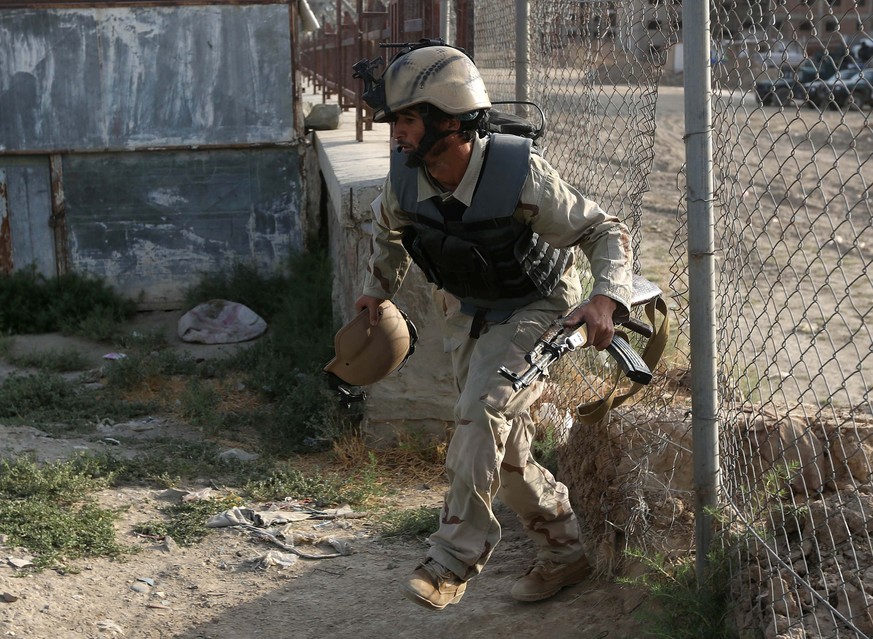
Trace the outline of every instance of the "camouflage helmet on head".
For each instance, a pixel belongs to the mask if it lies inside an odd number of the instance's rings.
[[[390,63],[380,78],[376,78],[372,71],[383,63],[381,58],[361,60],[353,66],[355,78],[364,80],[363,100],[373,109],[373,120],[377,122],[392,122],[396,117],[396,112],[415,107],[423,119],[425,129],[416,149],[407,156],[406,165],[412,167],[421,166],[426,156],[438,141],[459,132],[468,139],[478,129],[492,105],[480,73],[473,61],[463,49],[445,45],[444,41],[423,39],[416,44],[399,45],[404,48]],[[461,123],[457,129],[443,128],[438,124],[446,118],[455,119]]]
[[[355,67],[355,77],[364,79],[366,86],[363,98],[373,110],[373,119],[377,122],[389,122],[397,112],[418,105],[430,104],[446,114],[464,121],[477,120],[491,105],[482,77],[472,59],[461,49],[447,45],[441,40],[422,40],[416,44],[407,45],[391,62],[378,81],[369,71],[381,62],[381,58],[373,61],[362,60]]]
[[[374,107],[374,120],[378,122],[389,121],[398,111],[418,105],[427,104],[435,107],[444,113],[464,121],[473,121],[492,106],[486,88],[479,71],[470,57],[461,49],[444,45],[423,44],[399,55],[389,64],[380,81],[384,84],[384,104]]]

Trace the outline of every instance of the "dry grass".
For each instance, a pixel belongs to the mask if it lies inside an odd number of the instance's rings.
[[[424,484],[431,486],[445,482],[444,467],[447,442],[422,442],[402,441],[392,448],[376,449],[371,447],[358,435],[347,435],[335,441],[331,455],[333,463],[339,472],[352,472],[375,462],[381,478],[396,487],[405,487]]]
[[[191,380],[190,376],[154,376],[135,388],[125,391],[123,395],[125,400],[133,402],[149,403],[158,407],[164,412],[178,416],[181,399],[187,391]],[[251,412],[263,405],[265,400],[255,392],[242,386],[240,376],[229,376],[221,379],[203,380],[202,384],[212,389],[216,397],[215,411],[222,414]]]

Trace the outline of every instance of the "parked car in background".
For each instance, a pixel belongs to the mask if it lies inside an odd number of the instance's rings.
[[[817,77],[806,83],[801,83],[794,96],[799,100],[802,96],[811,105],[823,110],[835,104],[834,92],[839,88],[844,89],[846,85],[852,83],[861,72],[860,68],[852,61],[829,78]]]
[[[776,40],[772,42],[766,41],[758,42],[754,49],[748,55],[753,66],[758,66],[764,69],[768,68],[777,69],[787,66],[794,68],[798,67],[807,56],[801,44],[795,41]]]
[[[795,70],[789,66],[783,66],[776,70],[765,70],[764,78],[756,82],[755,89],[759,103],[765,106],[782,106],[787,104],[792,100],[794,84],[797,82]]]
[[[823,109],[836,102],[833,93],[834,87],[852,82],[861,71],[858,61],[847,51],[839,52],[823,51],[818,53],[812,58],[805,58],[798,66],[784,65],[778,69],[764,68],[755,86],[758,101],[763,105],[783,106],[792,102],[798,105],[810,105]]]
[[[831,78],[837,73],[837,67],[828,56],[816,63],[809,59],[804,60],[796,69],[786,64],[779,68],[774,76],[772,69],[763,71],[769,76],[756,81],[755,89],[758,100],[762,105],[784,106],[793,101],[802,104],[808,101],[808,87],[816,81]]]
[[[832,98],[835,105],[839,108],[843,110],[854,107],[860,109],[866,106],[873,106],[873,68],[867,68],[842,82],[835,85],[832,90]]]

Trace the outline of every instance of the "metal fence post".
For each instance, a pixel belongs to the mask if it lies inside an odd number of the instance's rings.
[[[530,13],[529,0],[516,0],[516,52],[515,61],[516,83],[516,101],[527,101],[529,92],[529,81],[528,77],[530,64],[529,25],[529,19]]]
[[[708,557],[713,531],[712,509],[716,506],[719,478],[717,368],[714,292],[714,229],[713,206],[711,87],[709,13],[708,2],[685,2],[683,7],[685,134],[687,182],[690,338],[696,536],[696,571],[699,584],[708,573]]]

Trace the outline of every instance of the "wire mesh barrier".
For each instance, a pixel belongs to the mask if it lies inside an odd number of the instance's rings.
[[[873,635],[873,497],[870,492],[873,427],[870,394],[873,287],[870,271],[873,230],[870,205],[870,80],[844,70],[865,65],[860,45],[834,48],[834,39],[796,39],[785,4],[726,3],[713,12],[711,32],[735,41],[713,41],[713,121],[717,278],[721,509],[717,516],[730,561],[735,626],[751,636],[826,637]],[[680,18],[676,4],[631,2],[531,2],[526,97],[542,106],[549,118],[543,154],[581,191],[627,222],[634,236],[638,268],[654,279],[667,279],[677,326],[673,346],[651,385],[628,405],[613,410],[611,419],[591,426],[573,425],[576,406],[608,394],[617,375],[603,355],[577,351],[553,369],[536,417],[567,435],[561,470],[606,569],[617,570],[623,547],[678,556],[693,549],[689,360],[687,246],[683,165],[669,156],[682,134],[669,126],[662,133],[655,107],[668,100]],[[493,1],[476,10],[476,59],[494,96],[504,100],[516,95],[515,7]],[[663,196],[648,199],[653,185],[674,198],[674,222],[665,219]],[[782,81],[814,66],[806,87]],[[776,64],[760,42],[782,42]],[[829,58],[840,71],[836,82],[825,79]],[[849,7],[843,17],[858,16],[858,7]],[[673,166],[673,185],[664,174]],[[776,38],[776,23],[786,35]]]
[[[873,216],[870,200],[873,177],[871,111],[873,104],[873,7],[863,0],[811,0],[795,3],[740,0],[711,6],[712,93],[690,106],[700,110],[710,96],[714,191],[719,448],[718,544],[729,567],[733,623],[743,637],[873,637],[873,379]],[[569,182],[627,223],[633,234],[635,269],[664,288],[673,328],[669,346],[650,384],[600,422],[581,424],[576,408],[628,386],[604,354],[575,350],[553,365],[534,416],[560,439],[560,470],[604,570],[620,573],[626,548],[682,560],[695,553],[690,351],[690,302],[683,108],[681,5],[670,0],[585,1],[533,0],[521,14],[518,2],[476,1],[471,40],[463,43],[475,56],[493,100],[530,99],[547,113],[547,134],[540,143],[543,154]]]
[[[720,405],[724,516],[741,550],[735,570],[737,592],[759,595],[737,620],[743,628],[762,616],[771,634],[790,636],[873,636],[873,570],[871,472],[873,444],[870,385],[873,368],[873,331],[867,323],[873,309],[873,281],[870,270],[873,233],[869,193],[873,172],[870,151],[869,104],[854,103],[848,96],[865,94],[869,81],[860,70],[870,59],[858,49],[866,39],[860,6],[846,1],[849,7],[810,6],[793,18],[785,5],[714,12],[712,33],[727,33],[748,22],[775,39],[775,25],[782,25],[784,51],[800,51],[795,60],[751,55],[744,40],[724,46],[713,67],[713,161],[718,174],[715,196],[716,241],[721,265],[716,285],[721,362]],[[833,18],[857,21],[853,48],[833,25]],[[675,274],[684,272],[685,252],[677,241]],[[806,39],[798,35],[815,13],[822,17]],[[791,76],[799,82],[777,84]]]
[[[873,174],[857,145],[867,134],[868,112],[814,109],[791,103],[778,111],[765,107],[751,110],[716,100],[715,135],[730,146],[717,144],[716,162],[723,170],[716,205],[725,212],[718,229],[723,268],[717,289],[721,294],[720,332],[724,341],[722,402],[725,497],[734,517],[752,531],[761,526],[763,534],[748,538],[750,557],[756,558],[755,571],[742,573],[750,588],[766,587],[777,631],[803,627],[815,636],[832,636],[847,628],[868,636],[873,633],[869,592],[871,557],[870,449],[873,444],[870,414],[871,330],[867,324],[873,302],[870,266],[871,213],[867,192]],[[775,491],[764,503],[752,497],[763,489]],[[790,488],[771,485],[778,478]]]

